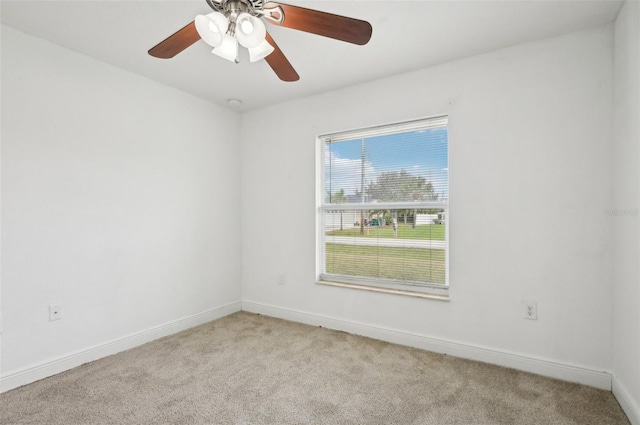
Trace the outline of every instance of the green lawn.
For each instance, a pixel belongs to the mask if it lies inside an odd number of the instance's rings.
[[[398,227],[398,238],[402,239],[445,240],[445,226],[433,224],[427,225],[420,225],[413,228],[411,224],[405,224],[401,223]],[[373,226],[364,228],[365,234],[363,235],[360,234],[360,227],[351,227],[340,230],[329,231],[325,234],[332,236],[370,237],[375,238],[394,238],[394,232],[392,226]]]
[[[326,243],[326,272],[330,274],[338,274],[354,276],[395,279],[445,284],[445,251],[425,249],[345,245]]]

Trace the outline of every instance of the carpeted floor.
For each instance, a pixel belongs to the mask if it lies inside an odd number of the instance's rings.
[[[242,312],[74,369],[0,395],[0,424],[189,424],[487,424],[572,424],[581,425],[630,424],[610,392],[542,377],[527,373],[391,344],[349,334]]]

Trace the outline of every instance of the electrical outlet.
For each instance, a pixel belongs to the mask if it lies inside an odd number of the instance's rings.
[[[283,272],[282,274],[279,274],[278,280],[278,284],[281,285],[285,285],[286,280],[286,276]]]
[[[525,300],[523,302],[524,314],[524,318],[527,319],[533,320],[537,320],[537,302],[532,300]]]
[[[62,316],[62,307],[59,305],[50,305],[49,308],[49,321],[61,320]]]

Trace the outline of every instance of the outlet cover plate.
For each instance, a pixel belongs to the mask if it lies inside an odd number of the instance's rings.
[[[537,320],[537,301],[533,300],[524,300],[523,303],[523,310],[524,318],[526,319],[533,320]]]

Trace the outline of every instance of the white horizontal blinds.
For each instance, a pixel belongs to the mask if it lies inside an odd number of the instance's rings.
[[[408,132],[414,130],[422,130],[434,128],[446,128],[448,121],[447,117],[437,117],[428,119],[417,120],[363,129],[336,133],[326,136],[328,138],[335,142],[345,140],[364,137],[378,136],[397,133]]]
[[[414,128],[397,133],[390,133],[381,129],[381,135],[372,134],[370,130],[366,132],[367,138],[355,133],[350,139],[343,134],[339,137],[329,136],[324,139],[325,203],[329,204],[360,203],[377,203],[446,201],[448,197],[448,145],[446,120],[438,119],[440,126],[434,126],[428,121],[424,128]]]
[[[363,278],[414,284],[446,284],[446,215],[448,200],[448,139],[446,118],[437,118],[322,137],[324,144],[324,183],[325,193],[323,206],[325,276],[353,279]]]
[[[433,217],[437,217],[438,213],[431,214],[417,213],[418,223],[415,228],[412,223],[415,212],[407,210],[368,211],[358,210],[335,211],[324,212],[325,230],[325,274],[330,275],[405,281],[414,284],[428,283],[446,285],[445,226],[433,224]],[[367,224],[361,227],[362,216]]]

